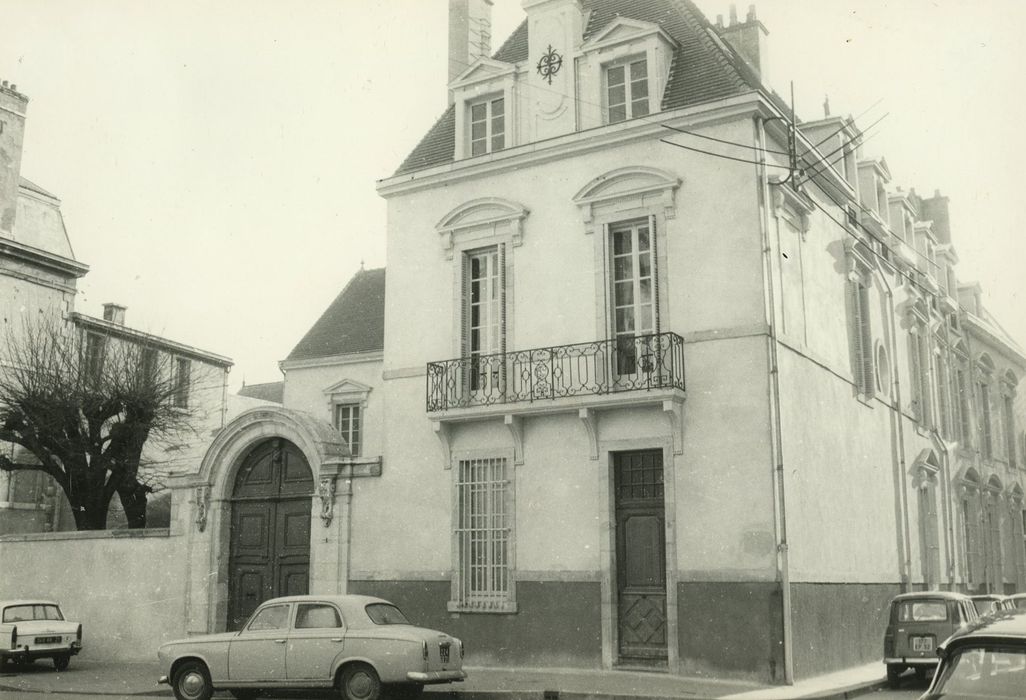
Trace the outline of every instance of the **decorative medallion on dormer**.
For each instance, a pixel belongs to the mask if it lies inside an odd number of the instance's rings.
[[[474,242],[484,243],[501,238],[507,238],[513,247],[521,245],[523,234],[523,221],[529,213],[528,209],[522,205],[502,198],[489,197],[469,201],[457,207],[447,214],[436,226],[442,247],[448,259],[452,259],[455,247]]]
[[[598,219],[604,211],[620,205],[648,209],[659,208],[664,219],[676,218],[675,190],[681,185],[681,180],[666,171],[646,166],[629,166],[610,171],[592,180],[574,196],[573,200],[582,210],[586,233],[593,233]]]
[[[536,68],[539,74],[551,84],[554,75],[558,74],[562,66],[563,58],[550,44],[547,51],[539,60]]]

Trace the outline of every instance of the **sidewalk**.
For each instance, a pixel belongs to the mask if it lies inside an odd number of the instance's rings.
[[[464,683],[428,687],[424,700],[440,700],[444,697],[456,700],[556,700],[683,699],[718,698],[734,700],[842,699],[870,692],[884,684],[882,664],[873,663],[806,680],[791,686],[768,686],[745,682],[674,676],[659,673],[591,671],[552,669],[467,668],[469,678]],[[165,671],[155,663],[107,663],[75,658],[66,672],[58,673],[45,661],[25,666],[6,666],[0,676],[0,692],[9,691],[107,696],[117,695],[173,697],[169,687],[155,682]]]

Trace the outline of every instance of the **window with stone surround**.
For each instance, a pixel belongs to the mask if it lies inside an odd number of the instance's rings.
[[[605,94],[607,123],[614,123],[648,115],[650,112],[649,97],[650,92],[647,59],[642,56],[619,61],[606,66],[604,71],[605,81]]]
[[[361,406],[356,403],[342,403],[334,405],[334,424],[336,429],[342,435],[350,449],[352,456],[357,457],[361,455],[361,439],[362,425]]]
[[[179,357],[175,359],[174,368],[172,406],[179,408],[185,409],[189,407],[191,381],[192,363],[188,358]]]
[[[501,96],[469,104],[468,109],[470,156],[476,156],[501,150],[505,147],[506,119],[505,99]]]
[[[514,493],[511,460],[509,456],[496,454],[489,456],[466,455],[457,459],[455,474],[456,478],[452,597],[448,606],[450,611],[507,613],[516,611],[513,564]]]

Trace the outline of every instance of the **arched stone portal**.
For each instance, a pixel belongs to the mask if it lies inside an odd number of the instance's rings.
[[[342,521],[348,520],[349,477],[380,475],[380,462],[358,469],[342,436],[327,423],[305,412],[269,405],[242,412],[217,433],[204,456],[198,473],[173,476],[168,483],[175,492],[172,534],[185,536],[186,568],[185,632],[202,633],[227,630],[239,616],[244,617],[246,607],[273,595],[291,593],[304,586],[312,592],[344,592],[348,562],[348,526],[336,519],[336,501]],[[287,551],[279,561],[262,561],[259,552],[267,550],[259,541],[280,536]],[[275,476],[276,454],[283,462]],[[237,590],[243,601],[239,605],[234,600]],[[246,594],[253,591],[256,602]]]
[[[272,438],[256,444],[244,459],[236,475],[231,500],[231,518],[228,579],[228,629],[238,629],[260,603],[274,597],[309,593],[311,502],[314,491],[314,481],[306,459],[294,444],[281,438]]]

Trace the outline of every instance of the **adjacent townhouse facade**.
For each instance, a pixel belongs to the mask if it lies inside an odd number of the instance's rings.
[[[307,590],[370,593],[396,601],[418,623],[447,630],[466,640],[469,664],[644,669],[786,682],[880,657],[887,602],[903,590],[1013,591],[1025,589],[1023,399],[1016,393],[1026,356],[982,305],[977,287],[959,282],[947,198],[898,189],[885,160],[866,157],[858,124],[843,116],[799,121],[766,85],[766,29],[754,14],[713,24],[688,0],[523,0],[526,20],[492,55],[488,0],[453,0],[450,105],[395,173],[377,184],[388,205],[387,271],[359,272],[285,361],[283,404],[243,412],[217,434],[198,471],[174,481],[184,495],[171,529],[187,537],[185,624],[189,633],[235,628],[259,599]]]
[[[90,363],[101,363],[114,344],[128,344],[142,349],[137,357],[173,377],[178,387],[171,401],[189,415],[179,434],[159,445],[155,439],[146,445],[141,481],[161,492],[150,496],[155,516],[147,525],[167,527],[170,520],[170,491],[162,490],[170,473],[196,470],[213,433],[221,429],[227,421],[227,376],[232,363],[228,358],[125,326],[126,306],[105,303],[102,319],[75,312],[77,283],[90,269],[76,257],[61,214],[59,198],[20,175],[28,99],[5,80],[0,86],[0,317],[0,373],[11,360],[9,351],[39,319],[58,319],[79,335]],[[11,472],[0,470],[0,534],[19,534],[76,529],[66,498],[50,477],[40,472],[22,470]],[[16,463],[31,463],[35,459],[20,446],[0,442],[2,453]],[[108,522],[110,527],[124,526],[124,516],[115,497]]]

